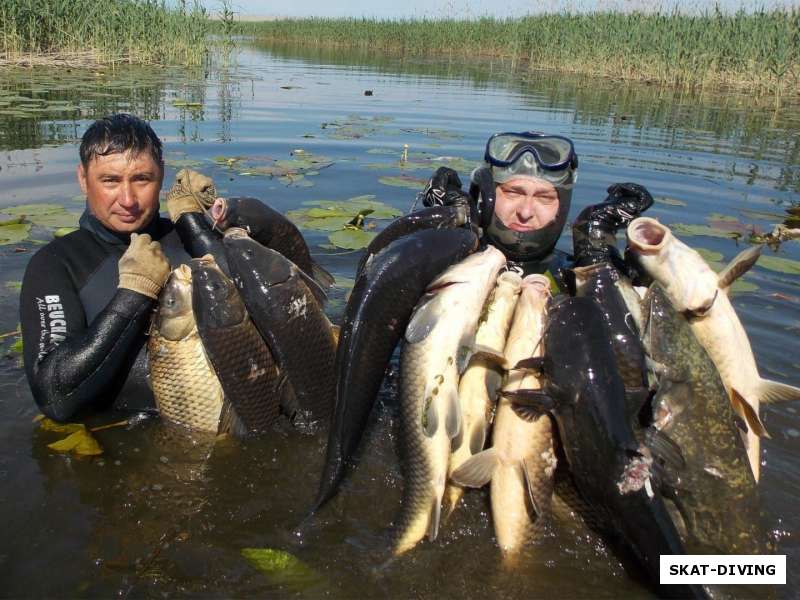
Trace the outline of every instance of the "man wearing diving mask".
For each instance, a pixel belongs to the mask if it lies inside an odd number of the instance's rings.
[[[484,165],[472,173],[469,195],[462,191],[461,182],[456,172],[444,166],[435,172],[424,192],[423,204],[427,206],[467,201],[471,207],[471,221],[481,229],[485,243],[494,245],[503,251],[512,266],[518,267],[524,274],[549,272],[559,281],[562,269],[574,260],[578,266],[610,260],[616,262],[621,260],[615,246],[615,233],[652,204],[653,198],[644,187],[633,183],[615,184],[608,188],[609,195],[602,203],[586,207],[578,216],[573,227],[576,258],[554,249],[566,223],[577,176],[578,158],[571,140],[565,137],[538,133],[497,133],[488,140],[484,156]]]

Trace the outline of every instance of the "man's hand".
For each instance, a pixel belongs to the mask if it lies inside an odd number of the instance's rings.
[[[130,245],[119,261],[119,288],[125,288],[145,295],[156,300],[171,270],[169,262],[163,253],[159,242],[151,240],[150,234],[139,234],[133,233],[131,237]]]
[[[190,169],[182,169],[177,173],[174,185],[167,195],[167,208],[171,219],[174,223],[183,213],[200,213],[211,206],[216,198],[216,190],[212,179]]]
[[[615,207],[615,228],[626,227],[633,219],[638,217],[646,210],[651,207],[654,201],[653,197],[644,186],[634,183],[616,183],[607,188],[608,195],[604,203]]]
[[[423,205],[427,207],[457,204],[459,202],[469,200],[469,196],[462,191],[462,184],[456,171],[447,167],[439,167],[429,181],[423,193]]]

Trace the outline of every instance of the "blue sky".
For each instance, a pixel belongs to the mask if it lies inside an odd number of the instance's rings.
[[[659,6],[669,9],[677,5],[683,10],[694,11],[713,8],[715,2],[696,0],[579,0],[573,2],[562,0],[475,0],[356,0],[342,1],[320,0],[304,0],[300,2],[280,2],[260,0],[229,0],[235,12],[244,15],[291,17],[321,16],[326,17],[429,18],[473,18],[488,15],[501,18],[520,16],[534,12],[568,10],[651,10]],[[800,0],[718,0],[724,10],[735,10],[740,7],[751,10],[763,6],[767,8],[778,6],[800,6]],[[218,10],[222,0],[203,0],[203,4],[211,11]]]

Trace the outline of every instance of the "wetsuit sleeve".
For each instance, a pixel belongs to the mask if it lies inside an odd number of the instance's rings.
[[[187,253],[193,258],[198,258],[210,253],[226,275],[230,275],[221,238],[217,233],[213,231],[202,213],[184,213],[175,222],[174,226]]]
[[[124,380],[145,339],[145,333],[155,301],[142,294],[125,289],[119,289],[105,309],[88,326],[80,298],[67,268],[57,255],[48,248],[43,248],[32,258],[26,270],[22,286],[20,312],[25,370],[35,401],[45,415],[59,421],[65,421],[83,408],[110,402]]]

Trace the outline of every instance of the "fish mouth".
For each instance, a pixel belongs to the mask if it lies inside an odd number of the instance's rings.
[[[539,274],[531,274],[524,277],[523,280],[522,285],[526,287],[531,287],[536,292],[542,295],[549,296],[550,294],[550,280],[545,275]]]
[[[216,198],[209,210],[209,214],[212,221],[212,229],[216,229],[220,223],[224,220],[227,215],[228,209],[228,202],[223,198]]]
[[[671,236],[670,230],[656,220],[648,217],[639,217],[631,222],[627,229],[628,243],[629,247],[634,251],[640,254],[657,254],[665,247]]]

